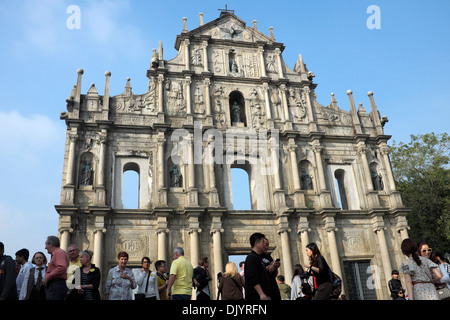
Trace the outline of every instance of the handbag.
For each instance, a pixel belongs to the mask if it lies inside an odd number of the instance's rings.
[[[144,300],[145,297],[148,289],[148,284],[149,280],[150,272],[149,273],[147,276],[146,286],[145,293],[139,293],[135,294],[135,300]]]
[[[450,298],[450,289],[446,287],[445,287],[441,289],[437,289],[438,297],[439,295],[440,300],[442,300]]]

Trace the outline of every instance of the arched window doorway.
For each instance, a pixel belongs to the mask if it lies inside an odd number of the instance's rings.
[[[252,210],[252,205],[250,191],[250,181],[248,172],[243,168],[238,165],[232,165],[231,170],[232,191],[233,203],[233,210]]]
[[[346,174],[344,170],[340,169],[337,169],[334,174],[336,185],[339,192],[338,194],[339,198],[340,206],[342,210],[347,210],[349,209],[346,192],[346,187],[345,183],[346,179],[345,174]]]
[[[139,209],[139,193],[140,187],[139,166],[135,163],[126,163],[123,169],[122,190],[122,201],[124,209]]]

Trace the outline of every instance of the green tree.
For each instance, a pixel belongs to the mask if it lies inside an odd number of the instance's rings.
[[[413,209],[407,218],[411,229],[409,233],[410,238],[418,242],[425,241],[435,250],[443,252],[450,252],[450,171],[449,167],[450,159],[450,136],[446,133],[438,134],[432,133],[420,135],[411,135],[408,143],[399,142],[398,145],[394,140],[391,150],[391,160],[397,187],[401,193],[404,205]]]

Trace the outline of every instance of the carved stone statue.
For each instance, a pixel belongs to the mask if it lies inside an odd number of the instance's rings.
[[[232,122],[238,123],[242,122],[241,119],[240,111],[240,107],[237,102],[238,101],[234,101],[234,103],[231,110],[232,114]]]
[[[182,176],[178,167],[178,165],[174,164],[173,164],[172,168],[170,171],[170,187],[182,187]]]
[[[382,182],[382,177],[378,174],[374,168],[372,168],[371,171],[371,176],[374,190],[377,191],[382,190],[384,189],[383,180]]]
[[[93,183],[93,174],[92,161],[88,160],[84,160],[83,163],[82,168],[80,181],[80,185],[92,185]]]
[[[313,190],[313,184],[311,176],[310,176],[305,168],[302,169],[301,178],[301,189],[304,190]]]

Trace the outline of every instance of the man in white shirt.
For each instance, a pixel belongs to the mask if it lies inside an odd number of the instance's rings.
[[[28,270],[32,268],[34,265],[30,262],[28,262],[29,254],[29,250],[24,248],[16,252],[16,263],[20,265],[21,267],[18,275],[16,279],[17,292],[17,296],[19,297],[25,275],[28,274]]]

